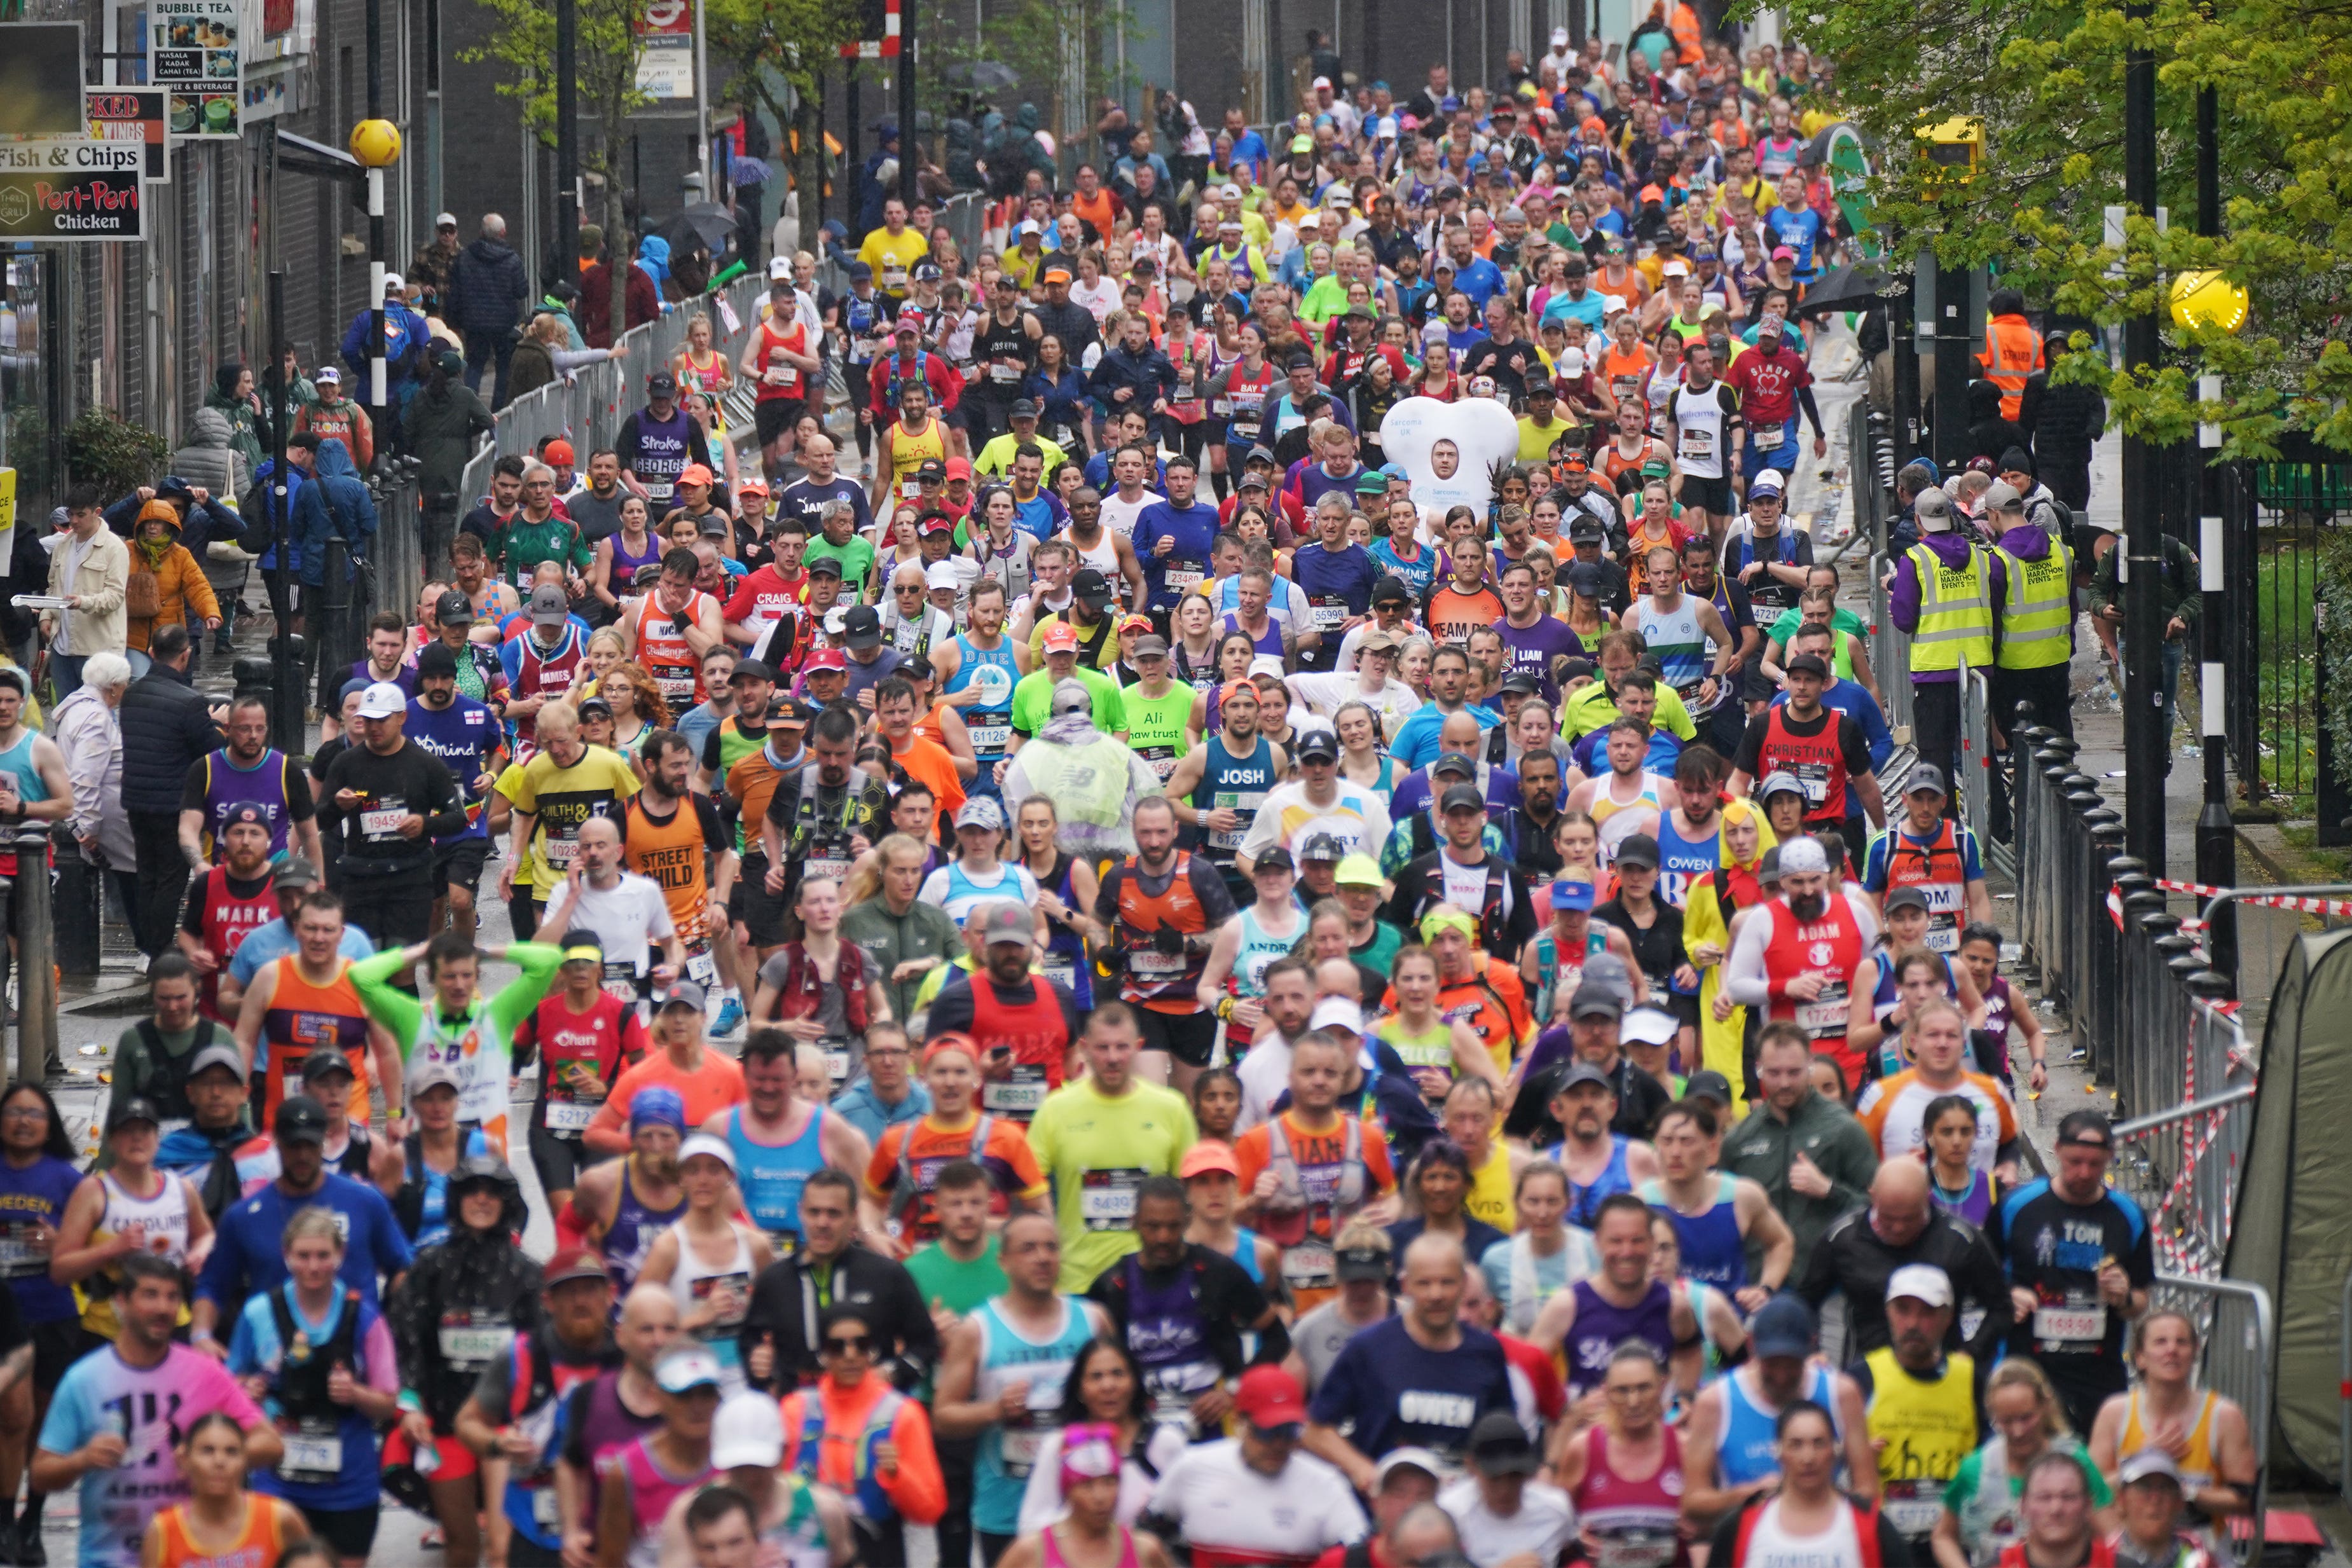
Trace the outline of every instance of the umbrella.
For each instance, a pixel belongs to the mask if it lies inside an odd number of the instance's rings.
[[[697,238],[715,253],[722,249],[737,227],[736,219],[725,207],[716,203],[706,201],[688,205],[660,231],[674,246],[689,245]]]
[[[1808,286],[1795,313],[1801,316],[1813,316],[1832,311],[1864,310],[1879,302],[1893,280],[1881,267],[1867,263],[1842,265]]]
[[[950,86],[968,89],[975,92],[1010,90],[1017,85],[1019,77],[1012,68],[994,59],[952,65],[943,74],[943,79]]]

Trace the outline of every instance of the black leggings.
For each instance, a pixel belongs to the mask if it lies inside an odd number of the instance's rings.
[[[856,444],[861,456],[870,456],[874,443],[873,426],[861,416],[868,409],[870,395],[870,364],[845,362],[843,366],[845,384],[855,424]]]

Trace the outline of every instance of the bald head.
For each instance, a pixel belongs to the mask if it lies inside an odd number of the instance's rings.
[[[1916,1160],[1904,1159],[1883,1163],[1872,1184],[1871,1223],[1880,1238],[1892,1246],[1905,1246],[1916,1238],[1927,1224],[1930,1207],[1928,1176],[1926,1165]]]
[[[1443,721],[1440,737],[1440,751],[1470,757],[1476,752],[1482,732],[1475,717],[1466,710],[1448,716]]]
[[[1433,1501],[1415,1505],[1398,1520],[1390,1544],[1390,1555],[1394,1562],[1426,1563],[1443,1554],[1457,1552],[1462,1549],[1458,1529],[1450,1514]]]
[[[1362,1005],[1362,980],[1357,966],[1350,959],[1325,959],[1317,963],[1315,972],[1316,990],[1318,996],[1341,996]]]
[[[618,823],[611,817],[598,816],[589,817],[582,823],[576,832],[577,841],[584,845],[608,841],[616,846],[622,842]]]
[[[633,1288],[622,1302],[620,1324],[630,1327],[648,1327],[661,1324],[677,1325],[679,1315],[675,1294],[665,1285],[641,1282]]]
[[[1458,1276],[1465,1269],[1465,1257],[1463,1246],[1458,1239],[1442,1233],[1425,1231],[1406,1247],[1403,1262],[1403,1273],[1410,1274],[1418,1268],[1447,1276]]]

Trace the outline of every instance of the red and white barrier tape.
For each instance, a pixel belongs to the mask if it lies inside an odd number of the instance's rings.
[[[2315,898],[2299,896],[2246,894],[2233,901],[2307,913],[2340,917],[2352,917],[2352,900]],[[2165,891],[2192,894],[2200,898],[2210,898],[2232,889],[2200,883],[2158,879],[2155,885]]]

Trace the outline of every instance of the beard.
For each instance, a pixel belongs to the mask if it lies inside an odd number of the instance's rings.
[[[1827,908],[1827,896],[1825,892],[1816,892],[1801,896],[1791,895],[1788,902],[1791,911],[1800,921],[1809,921],[1820,918]]]

